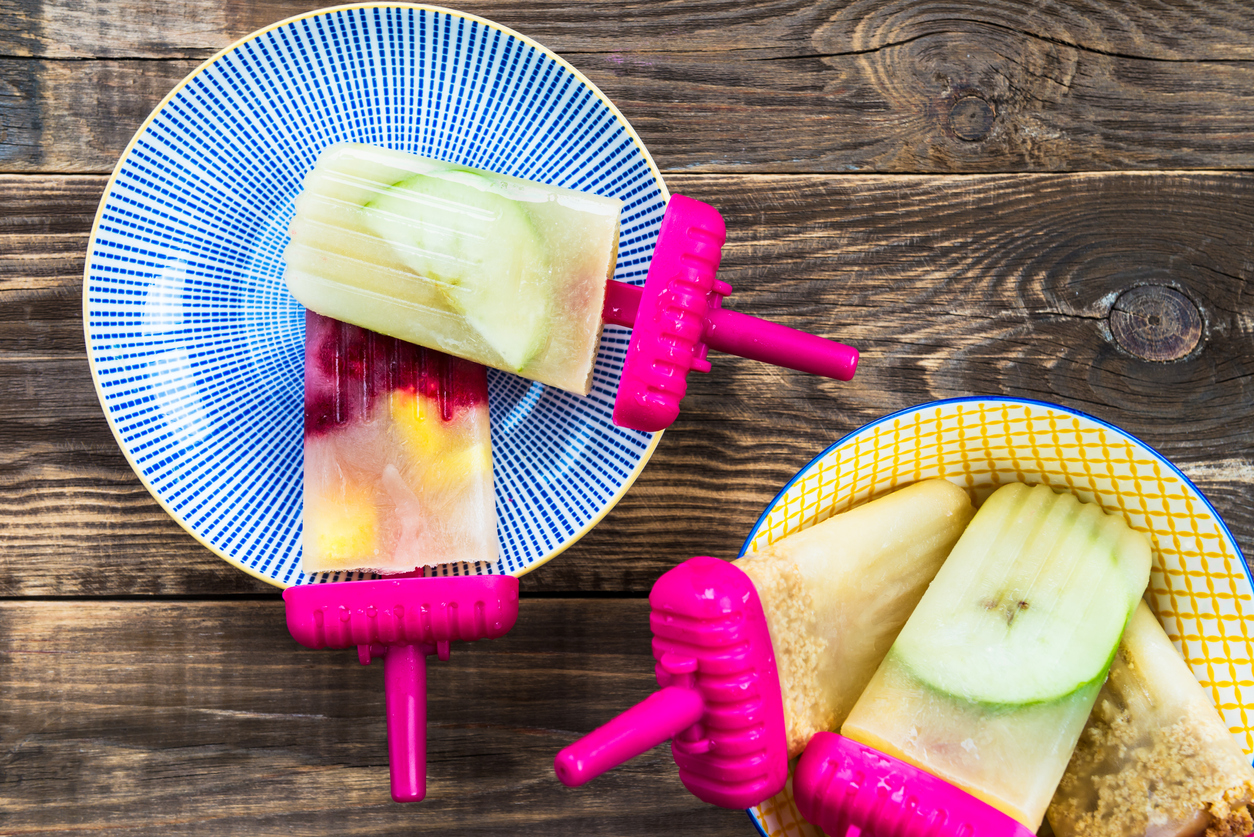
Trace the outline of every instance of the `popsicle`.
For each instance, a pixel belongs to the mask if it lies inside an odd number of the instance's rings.
[[[394,574],[449,562],[496,562],[498,553],[485,367],[306,311],[303,549],[301,566],[305,574],[358,569]]]
[[[603,321],[634,328],[613,412],[617,424],[639,430],[660,430],[674,421],[690,370],[709,371],[709,347],[845,381],[853,376],[859,355],[851,347],[723,309],[722,300],[733,289],[716,277],[726,232],[721,216],[709,205],[678,195],[669,202],[644,288],[613,281],[622,201],[367,145],[344,143],[324,149],[303,185],[289,229],[285,279],[293,295],[310,310],[583,395],[589,394]]]
[[[287,287],[306,308],[423,346],[577,392],[587,393],[599,339],[606,283],[615,268],[621,201],[362,144],[341,143],[323,150],[296,200],[285,257]]]
[[[659,693],[564,749],[555,760],[556,773],[567,786],[578,786],[669,738],[685,786],[702,800],[727,807],[749,807],[780,791],[787,777],[787,763],[817,730],[837,728],[975,511],[964,491],[946,480],[924,480],[838,514],[732,563],[705,556],[690,559],[662,576],[650,594]]]
[[[1045,486],[1010,485],[999,488],[984,502],[919,603],[841,727],[841,734],[957,786],[1033,831],[1038,828],[1103,683],[1121,635],[1147,585],[1151,552],[1148,540],[1118,517]]]
[[[1141,602],[1125,632],[1107,680],[1046,814],[1056,837],[1242,837],[1254,831],[1254,768],[1146,603]]]

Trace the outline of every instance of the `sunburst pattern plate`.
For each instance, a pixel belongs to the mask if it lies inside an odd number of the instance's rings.
[[[124,152],[102,199],[87,254],[83,300],[87,352],[100,400],[118,442],[137,474],[165,509],[195,537],[231,564],[280,587],[309,580],[300,573],[303,311],[283,284],[283,255],[295,195],[322,148],[342,140],[368,143],[623,199],[617,280],[642,284],[668,196],[658,170],[625,118],[580,72],[534,41],[481,18],[441,8],[399,3],[344,6],[304,14],[251,34],[199,67],[158,106]],[[619,429],[610,420],[628,332],[607,326],[595,369],[593,394],[582,398],[492,370],[489,385],[500,559],[498,563],[450,568],[446,571],[521,574],[561,552],[601,519],[630,486],[656,446],[657,435]]]
[[[1254,587],[1240,549],[1214,508],[1184,474],[1161,455],[1127,433],[1094,417],[1047,403],[1014,399],[968,398],[930,403],[895,413],[862,428],[834,444],[801,470],[772,501],[746,540],[742,554],[905,485],[927,478],[945,478],[965,489],[978,505],[997,487],[1008,482],[1043,483],[1103,506],[1152,538],[1154,555],[1147,600],[1247,754],[1254,753]],[[766,837],[817,837],[822,833],[799,816],[789,788],[749,811],[752,821]]]

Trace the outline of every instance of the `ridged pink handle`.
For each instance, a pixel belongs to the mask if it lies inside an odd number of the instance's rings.
[[[782,699],[774,652],[760,599],[749,577],[731,563],[700,555],[682,563],[661,576],[650,593],[652,642],[659,692],[562,750],[555,759],[555,772],[567,786],[577,786],[671,738],[671,750],[684,785],[701,800],[728,808],[745,808],[759,803],[784,788],[789,771]]]
[[[698,692],[691,688],[669,687],[654,693],[643,701],[559,752],[555,760],[555,770],[560,780],[568,787],[577,787],[677,735],[701,719],[705,711],[704,701]]]
[[[1033,832],[1009,816],[936,776],[860,743],[831,732],[820,732],[811,738],[793,773],[794,800],[801,815],[831,837],[1033,837]]]
[[[678,194],[668,202],[643,288],[609,281],[602,317],[605,322],[633,328],[621,374],[612,420],[619,426],[650,432],[664,429],[677,418],[689,371],[709,372],[711,366],[707,358],[708,348],[800,371],[846,381],[855,376],[859,355],[856,348],[720,307],[724,297],[732,292],[731,286],[716,277],[727,232],[723,219],[714,207]]]
[[[309,648],[345,648],[357,645],[359,659],[364,665],[381,656],[384,660],[388,741],[392,798],[399,803],[423,800],[426,788],[426,656],[433,654],[447,661],[451,641],[471,641],[501,637],[514,626],[518,613],[518,578],[507,576],[422,577],[417,572],[380,579],[294,586],[284,591],[288,629],[296,641]]]

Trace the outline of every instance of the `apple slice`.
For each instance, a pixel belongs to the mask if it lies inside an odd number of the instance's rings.
[[[924,683],[960,699],[977,703],[1018,705],[1054,701],[1104,677],[1121,634],[1147,584],[1150,564],[1149,541],[1117,517],[1105,514],[1097,505],[1080,503],[1072,494],[1057,494],[1048,487],[1014,484],[997,489],[982,505],[899,636],[892,652]]]
[[[451,169],[416,174],[392,185],[365,206],[367,227],[390,244],[403,264],[437,285],[448,302],[502,358],[504,368],[519,373],[543,350],[548,336],[549,298],[546,279],[550,271],[546,250],[538,230],[518,203],[496,192],[491,180],[469,171]]]

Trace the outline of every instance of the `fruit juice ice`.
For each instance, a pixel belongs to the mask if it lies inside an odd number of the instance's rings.
[[[842,726],[842,735],[909,763],[964,790],[1034,830],[1038,828],[1103,683],[1123,631],[1148,583],[1151,550],[1147,538],[1100,508],[1045,486],[1008,485],[998,489],[984,502],[919,603]]]
[[[343,142],[323,150],[297,198],[285,254],[287,287],[306,309],[580,394],[588,394],[600,337],[607,282],[616,265],[621,201],[367,145]]]
[[[452,562],[496,561],[498,551],[485,367],[306,311],[303,549],[302,566],[305,573],[358,570],[393,573]]]
[[[1208,697],[1145,602],[1140,603],[1125,632],[1107,680],[1046,814],[1056,837],[1241,837],[1254,831],[1254,769]]]
[[[975,511],[965,491],[945,480],[934,479],[917,482],[805,528],[732,563],[752,580],[762,603],[774,650],[783,702],[789,757],[798,755],[815,732],[838,729],[973,515]]]

